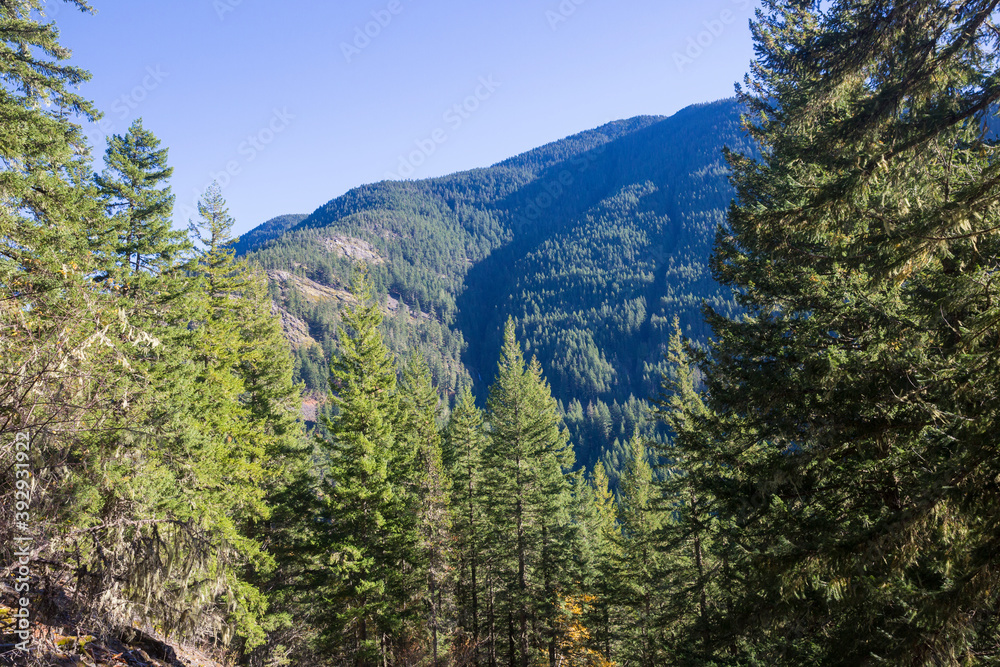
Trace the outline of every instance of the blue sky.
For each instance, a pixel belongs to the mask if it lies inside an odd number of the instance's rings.
[[[425,178],[488,165],[529,149],[612,120],[647,114],[669,115],[690,104],[730,96],[753,56],[747,23],[753,12],[753,0],[506,0],[499,2],[432,0],[91,0],[98,14],[83,15],[58,0],[48,0],[48,14],[60,26],[62,43],[73,51],[73,62],[94,75],[81,89],[106,114],[102,124],[88,129],[98,154],[103,154],[105,134],[123,133],[139,115],[170,150],[178,227],[186,223],[200,192],[217,177],[240,233],[282,213],[307,213],[353,187],[391,177]]]

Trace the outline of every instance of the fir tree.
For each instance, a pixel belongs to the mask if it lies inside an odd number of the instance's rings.
[[[89,251],[88,230],[102,225],[102,213],[94,200],[87,146],[80,127],[69,119],[96,121],[100,116],[89,102],[73,91],[91,75],[67,63],[71,52],[61,44],[55,23],[42,23],[43,2],[34,0],[0,4],[0,74],[4,81],[0,104],[0,148],[2,204],[0,208],[0,435],[5,463],[0,471],[0,568],[17,563],[15,496],[24,481],[24,470],[16,471],[12,457],[16,433],[31,440],[33,553],[32,571],[44,577],[49,564],[59,563],[94,523],[88,509],[99,490],[103,467],[117,449],[116,436],[130,421],[129,399],[134,396],[133,362],[156,342],[148,333],[137,328],[115,296],[96,288],[88,278],[99,269]],[[87,611],[95,600],[80,594],[80,609]],[[76,9],[91,11],[85,3],[74,2]],[[44,608],[38,598],[33,608]]]
[[[621,480],[621,502],[619,513],[622,536],[620,575],[622,579],[621,603],[627,610],[623,651],[630,661],[645,667],[652,667],[658,663],[659,639],[655,621],[659,607],[660,556],[656,542],[656,533],[660,524],[660,517],[653,507],[655,491],[652,470],[645,442],[636,435],[630,442],[628,459]]]
[[[664,562],[664,610],[656,621],[665,634],[664,649],[675,661],[708,662],[712,659],[710,636],[723,637],[724,611],[729,599],[724,594],[734,583],[724,579],[729,576],[727,545],[732,541],[734,526],[722,520],[713,501],[714,484],[731,476],[725,465],[717,465],[715,443],[710,426],[710,413],[696,387],[695,372],[677,321],[676,317],[668,348],[669,369],[662,379],[657,415],[670,429],[670,442],[655,447],[664,474],[653,505],[664,517],[656,539]]]
[[[620,575],[619,571],[621,536],[618,524],[618,506],[603,464],[597,461],[589,478],[585,480],[582,469],[574,475],[574,492],[577,508],[573,521],[580,535],[579,553],[575,556],[581,560],[582,571],[576,575],[580,585],[583,618],[576,621],[587,629],[591,647],[608,661],[616,650],[619,631]]]
[[[719,487],[722,516],[739,523],[746,588],[733,612],[745,652],[775,664],[967,664],[995,660],[1000,653],[995,622],[1000,587],[995,566],[997,513],[995,435],[998,361],[997,228],[994,140],[986,133],[998,101],[995,2],[854,2],[810,3],[769,1],[752,27],[759,55],[740,98],[748,110],[747,129],[762,147],[762,157],[730,155],[739,197],[719,238],[713,267],[718,280],[737,289],[748,317],[737,320],[711,315],[717,341],[706,369],[711,407],[718,413],[720,459],[741,477]]]
[[[492,501],[490,513],[495,564],[498,578],[507,587],[500,620],[507,625],[507,657],[512,664],[529,665],[533,648],[547,644],[551,659],[555,650],[555,598],[563,569],[560,564],[568,531],[568,486],[563,476],[563,462],[569,463],[566,440],[555,406],[536,361],[527,367],[515,336],[513,322],[508,320],[497,378],[491,388],[488,403],[491,442],[484,453],[484,469],[488,471],[484,486]],[[538,628],[549,637],[544,644],[541,636],[528,636],[535,619],[542,625]]]
[[[486,550],[486,506],[488,499],[483,494],[483,476],[482,461],[486,440],[482,413],[476,406],[471,392],[466,388],[461,392],[457,405],[451,414],[445,434],[446,460],[452,482],[452,523],[456,541],[454,556],[457,568],[456,587],[456,600],[458,607],[458,621],[469,636],[467,644],[471,646],[471,664],[480,665],[480,645],[482,626],[482,558]]]
[[[612,642],[616,639],[618,623],[615,618],[615,607],[618,603],[618,597],[620,550],[621,533],[617,522],[618,506],[603,464],[599,461],[594,467],[591,483],[593,488],[595,513],[597,575],[594,588],[597,598],[593,608],[600,614],[595,633],[595,639],[601,649],[605,659],[610,660],[612,656]]]
[[[142,125],[142,119],[136,119],[125,135],[114,135],[108,139],[108,146],[104,157],[105,171],[94,179],[107,214],[107,224],[92,235],[92,247],[103,259],[104,274],[100,277],[124,293],[132,294],[145,289],[149,280],[173,265],[189,247],[186,236],[181,232],[172,229],[171,220],[174,198],[165,182],[172,176],[173,168],[167,165],[168,150],[160,147],[160,141]]]
[[[404,371],[401,386],[402,405],[405,417],[400,429],[404,436],[413,440],[415,452],[414,481],[417,510],[416,524],[419,536],[420,568],[424,574],[425,584],[421,597],[427,610],[427,625],[429,629],[432,664],[436,667],[440,659],[439,651],[446,643],[447,620],[451,610],[450,589],[450,550],[451,542],[449,489],[451,485],[444,467],[442,451],[442,438],[438,426],[440,398],[432,383],[426,360],[419,354],[411,358]]]
[[[329,526],[318,548],[325,575],[318,583],[331,621],[326,631],[331,645],[344,651],[360,665],[373,665],[386,659],[393,647],[389,641],[406,642],[404,631],[408,616],[414,613],[396,602],[412,590],[407,584],[416,539],[410,494],[402,484],[413,454],[397,432],[401,408],[397,388],[396,365],[379,332],[382,316],[374,302],[367,281],[362,276],[355,285],[356,303],[344,312],[338,354],[332,362],[330,383],[335,413],[323,424],[329,435],[320,442],[329,461],[323,491],[325,502],[322,519]]]

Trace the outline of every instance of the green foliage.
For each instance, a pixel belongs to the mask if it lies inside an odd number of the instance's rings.
[[[452,482],[451,495],[452,524],[455,543],[452,553],[457,571],[455,577],[455,601],[457,608],[457,624],[468,635],[459,639],[472,660],[478,660],[481,652],[480,643],[482,624],[482,571],[487,542],[486,508],[490,500],[484,493],[484,472],[482,459],[487,440],[482,412],[477,408],[471,392],[466,388],[462,392],[450,416],[445,433],[445,462]]]
[[[556,637],[554,627],[559,592],[567,583],[562,576],[568,573],[566,560],[571,554],[574,531],[570,523],[570,490],[566,474],[573,468],[573,456],[553,398],[535,360],[526,366],[520,346],[515,339],[513,321],[508,321],[499,369],[488,399],[489,443],[483,456],[485,474],[484,489],[490,500],[488,511],[491,531],[489,538],[494,580],[503,585],[503,594],[494,603],[493,615],[507,619],[509,647],[506,651],[510,660],[528,664],[530,654],[547,643],[550,656],[554,659]],[[499,639],[492,632],[488,641],[497,643]]]
[[[651,667],[660,663],[657,656],[662,641],[655,622],[658,610],[661,556],[656,544],[656,534],[662,519],[661,514],[652,510],[654,492],[653,475],[645,443],[639,436],[630,441],[628,458],[621,482],[621,504],[619,510],[619,518],[622,534],[619,572],[622,585],[620,604],[625,608],[625,621],[622,633],[622,654],[632,663]]]
[[[55,25],[39,23],[34,14],[42,9],[41,1],[7,3],[0,7],[0,72],[5,82],[0,104],[0,157],[5,165],[0,175],[0,327],[0,436],[9,441],[17,432],[82,419],[97,424],[110,408],[104,395],[92,411],[79,408],[96,385],[113,377],[113,369],[130,343],[111,334],[105,347],[97,342],[103,327],[100,318],[84,317],[84,313],[112,311],[114,298],[91,288],[85,278],[96,266],[89,253],[85,231],[101,217],[88,186],[90,174],[81,128],[68,120],[71,113],[85,121],[100,117],[89,102],[71,91],[90,77],[89,73],[65,63],[71,53],[59,44]],[[38,439],[39,461],[64,457],[69,443]],[[76,360],[79,354],[92,354],[90,370]],[[108,386],[108,394],[119,390],[119,386]]]
[[[405,367],[400,388],[401,392],[404,418],[400,428],[405,437],[412,439],[415,456],[413,475],[419,553],[418,559],[419,569],[425,572],[425,583],[420,596],[427,611],[425,620],[429,633],[430,654],[434,664],[438,664],[440,651],[447,648],[445,614],[451,610],[450,595],[446,594],[450,583],[451,537],[449,492],[451,484],[444,466],[442,450],[442,437],[438,427],[440,398],[431,380],[430,372],[425,360],[418,353]]]
[[[998,321],[996,275],[998,264],[995,140],[985,132],[998,104],[995,8],[990,2],[836,2],[828,3],[767,2],[753,29],[759,57],[743,94],[748,130],[764,149],[761,160],[733,153],[730,158],[740,199],[719,239],[713,268],[720,281],[737,289],[748,318],[709,317],[718,339],[705,366],[720,448],[715,471],[719,514],[739,525],[740,571],[745,587],[731,616],[743,652],[766,664],[992,664],[1000,655],[997,631],[996,527],[996,447]]]
[[[414,612],[404,604],[413,593],[408,571],[400,563],[414,563],[417,539],[408,474],[416,459],[416,444],[403,438],[399,430],[403,409],[397,389],[397,365],[378,332],[382,317],[372,300],[371,289],[362,275],[355,284],[356,304],[344,312],[338,353],[331,367],[330,383],[335,413],[324,422],[327,435],[320,440],[327,460],[322,495],[322,521],[326,524],[317,547],[321,577],[317,583],[323,597],[324,613],[329,615],[324,633],[330,647],[350,654],[362,664],[373,664],[389,651],[388,640],[406,644],[407,623]]]
[[[673,660],[701,664],[711,664],[725,654],[708,638],[724,637],[730,621],[732,590],[738,586],[730,563],[736,560],[731,546],[738,538],[738,527],[721,512],[714,495],[718,484],[732,483],[739,473],[719,463],[721,445],[713,436],[710,419],[718,419],[706,406],[697,390],[697,372],[691,361],[687,345],[676,319],[668,348],[669,371],[663,377],[657,415],[670,429],[669,441],[655,448],[663,473],[652,507],[663,518],[655,539],[661,560],[661,607],[657,623],[663,633],[661,641],[663,654]]]
[[[63,63],[70,53],[58,44],[54,23],[40,24],[41,2],[20,2],[0,6],[0,67],[6,82],[0,103],[4,206],[0,207],[0,433],[2,437],[0,564],[14,563],[15,534],[33,538],[31,570],[53,584],[38,588],[34,608],[64,610],[57,601],[64,586],[73,587],[75,609],[100,631],[146,622],[167,633],[214,635],[223,642],[238,634],[246,645],[260,642],[264,597],[248,579],[269,567],[269,559],[248,527],[270,513],[264,490],[278,487],[275,462],[297,435],[298,394],[291,382],[291,361],[277,325],[263,306],[267,286],[241,263],[222,261],[209,267],[190,254],[191,243],[168,225],[172,198],[162,183],[171,173],[157,139],[137,122],[124,137],[111,138],[104,175],[94,177],[79,127],[68,119],[94,120],[97,116],[88,102],[69,91],[89,75]],[[32,454],[27,468],[16,472],[9,456],[15,432],[29,437]],[[28,480],[33,491],[27,519],[14,513],[17,479]],[[204,276],[224,274],[228,282],[209,290]]]
[[[423,352],[438,388],[452,397],[470,380],[482,397],[505,320],[513,315],[527,352],[538,357],[562,406],[581,463],[590,466],[612,448],[615,439],[626,443],[638,429],[646,435],[657,426],[638,417],[635,405],[658,389],[670,319],[679,314],[689,335],[701,337],[708,333],[699,313],[704,298],[723,313],[735,312],[735,302],[712,281],[707,262],[711,241],[732,192],[718,151],[724,143],[750,150],[739,132],[736,105],[729,101],[687,109],[670,118],[644,117],[610,123],[483,169],[418,182],[386,182],[360,187],[328,203],[275,238],[287,221],[270,221],[250,234],[260,237],[246,246],[252,259],[270,271],[287,271],[332,287],[345,286],[357,263],[365,261],[379,302],[385,299],[385,339],[401,358],[415,348]],[[277,303],[308,324],[311,335],[327,350],[336,328],[339,306],[288,295]],[[302,351],[299,376],[315,392],[324,387],[308,352]],[[585,411],[581,419],[569,414],[571,402],[579,401]],[[626,411],[609,427],[602,411]],[[621,468],[604,458],[614,482]],[[361,243],[363,251],[350,254],[345,245]],[[397,301],[411,312],[388,308]]]
[[[174,200],[168,186],[158,187],[171,177],[173,169],[167,166],[167,148],[159,149],[160,141],[138,121],[134,121],[125,135],[114,135],[109,138],[104,160],[106,169],[94,178],[107,216],[106,224],[91,233],[92,250],[102,258],[103,275],[98,279],[106,282],[108,287],[127,295],[148,290],[150,282],[157,280],[159,274],[173,266],[189,247],[184,233],[172,230],[170,221]]]
[[[585,132],[484,169],[432,180],[361,187],[306,216],[271,219],[238,243],[218,185],[206,191],[188,238],[171,229],[168,153],[140,122],[109,140],[103,173],[95,176],[74,118],[97,114],[69,90],[84,80],[33,1],[0,4],[0,159],[0,437],[0,570],[15,567],[14,540],[28,531],[45,610],[71,588],[76,611],[107,634],[139,622],[182,637],[210,637],[245,664],[375,665],[985,665],[1000,662],[997,455],[1000,234],[993,117],[1000,98],[995,2],[766,1],[752,26],[759,56],[739,100],[686,109],[670,119],[642,117]],[[328,395],[310,442],[299,420],[301,390]],[[502,355],[483,413],[473,397],[499,341]],[[728,163],[739,199],[722,225],[728,172],[715,153],[720,141],[729,142]],[[29,435],[32,453],[17,458],[10,446],[17,432]],[[696,312],[704,304],[715,337],[707,346]],[[748,140],[737,137],[736,109],[747,110]],[[707,274],[707,242],[717,226],[716,251]],[[31,489],[30,515],[16,504]],[[638,400],[660,388],[653,408]]]
[[[299,214],[278,216],[259,225],[248,233],[231,242],[231,246],[237,255],[244,255],[252,249],[262,246],[273,239],[278,237],[287,231],[295,227],[309,216]]]

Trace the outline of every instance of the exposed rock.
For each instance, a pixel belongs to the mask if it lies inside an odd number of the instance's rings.
[[[389,293],[387,297],[386,303],[382,310],[384,314],[388,315],[398,313],[401,309],[410,319],[423,319],[428,320],[432,319],[430,314],[422,311],[416,311],[396,297]]]
[[[334,301],[343,304],[351,303],[355,301],[354,297],[347,291],[326,286],[304,277],[280,270],[270,270],[268,274],[269,279],[280,287],[283,292],[290,289],[296,289],[309,303],[321,303]]]
[[[378,254],[377,249],[368,242],[361,239],[338,235],[321,239],[327,251],[358,261],[373,264],[382,264],[386,261]]]
[[[297,349],[301,347],[316,344],[318,343],[311,336],[307,323],[272,302],[272,313],[278,314],[281,320],[283,335],[289,342],[293,349]]]
[[[307,396],[302,399],[301,414],[304,421],[313,423],[317,421],[320,406],[325,402],[317,398]]]

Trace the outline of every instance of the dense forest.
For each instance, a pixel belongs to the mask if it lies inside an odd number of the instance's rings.
[[[424,181],[384,182],[358,188],[324,205],[302,221],[288,215],[266,223],[246,235],[239,247],[273,276],[276,302],[304,335],[296,336],[296,379],[320,396],[326,391],[326,368],[334,352],[338,313],[344,302],[321,288],[344,289],[363,263],[389,318],[384,329],[391,349],[400,354],[418,348],[428,361],[436,385],[454,401],[462,387],[470,384],[481,397],[491,378],[504,321],[511,316],[527,351],[542,362],[582,463],[589,466],[603,457],[616,482],[628,440],[637,432],[652,436],[657,431],[642,400],[656,393],[663,370],[671,318],[678,316],[685,333],[702,342],[709,333],[699,310],[706,300],[722,313],[737,312],[735,301],[712,278],[708,265],[712,241],[733,193],[721,152],[724,145],[752,153],[752,144],[740,130],[738,104],[732,100],[690,107],[669,118],[640,117],[614,123],[558,141],[487,168]]]
[[[87,144],[80,125],[100,113],[74,90],[90,75],[74,66],[40,0],[0,1],[0,511],[0,665],[185,665],[171,646],[193,643],[231,665],[530,667],[894,665],[1000,665],[1000,183],[993,126],[1000,97],[1000,1],[765,0],[751,25],[757,56],[735,100],[690,108],[668,119],[638,118],[604,126],[484,169],[435,180],[362,186],[307,216],[284,216],[237,241],[221,189],[207,188],[190,231],[173,229],[170,153],[140,119],[98,151]],[[302,419],[302,401],[325,400],[314,419]]]

